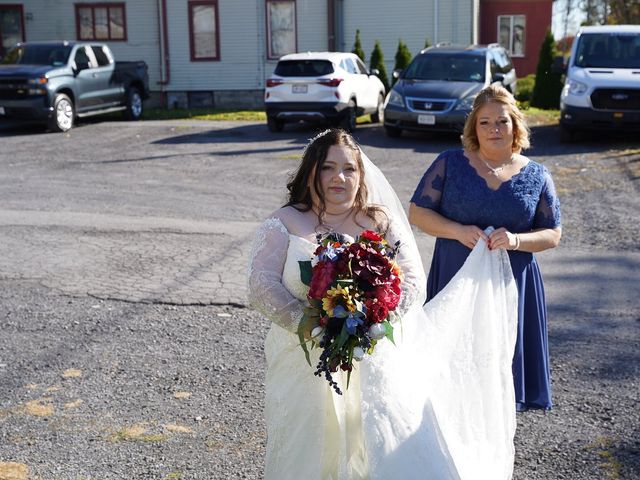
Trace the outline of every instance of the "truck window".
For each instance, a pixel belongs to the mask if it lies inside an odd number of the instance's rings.
[[[105,50],[104,46],[100,46],[92,45],[91,48],[93,52],[99,67],[106,66],[110,65],[111,61]]]
[[[594,33],[592,34],[581,34],[577,48],[575,66],[586,68],[592,67],[607,68],[640,68],[640,35],[629,33]]]
[[[80,69],[84,69],[91,68],[91,61],[84,47],[80,47],[76,52],[74,59],[76,66],[76,68]]]

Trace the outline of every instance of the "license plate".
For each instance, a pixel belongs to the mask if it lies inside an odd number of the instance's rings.
[[[4,107],[0,106],[0,115],[5,115],[5,111]]]
[[[296,84],[292,85],[292,93],[297,94],[306,94],[308,90],[308,85],[304,84]]]
[[[419,115],[418,118],[418,124],[427,125],[433,125],[437,122],[434,115]]]

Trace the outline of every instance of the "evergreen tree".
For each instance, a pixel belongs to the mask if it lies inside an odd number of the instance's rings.
[[[356,33],[355,41],[353,49],[351,53],[353,53],[357,55],[364,63],[365,61],[365,54],[363,49],[362,46],[360,38],[360,30],[358,29],[357,28]]]
[[[370,70],[377,69],[379,72],[378,76],[382,82],[385,88],[385,91],[389,91],[389,86],[387,74],[386,69],[384,62],[384,58],[382,50],[378,41],[376,39],[374,49],[371,54],[370,61]]]
[[[552,68],[554,59],[557,54],[554,38],[550,30],[547,30],[545,37],[540,50],[539,59],[536,72],[534,89],[532,94],[531,105],[532,106],[544,109],[554,109],[559,107],[560,94],[563,86],[560,73],[553,72]]]
[[[397,50],[395,56],[395,63],[394,70],[404,70],[408,66],[411,61],[412,57],[411,53],[407,45],[400,39],[398,45]],[[397,80],[394,76],[392,79],[392,87],[396,82]]]
[[[428,37],[425,39],[425,43],[423,49],[425,49],[431,46],[431,43]]]

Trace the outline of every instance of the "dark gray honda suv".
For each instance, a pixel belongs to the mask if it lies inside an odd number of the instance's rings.
[[[388,136],[397,137],[403,130],[438,131],[462,131],[466,117],[470,111],[475,97],[482,88],[491,84],[498,83],[514,93],[516,85],[516,73],[507,51],[498,44],[453,47],[448,45],[439,44],[420,52],[404,71],[395,71],[394,76],[399,79],[387,96],[384,108],[384,126]]]

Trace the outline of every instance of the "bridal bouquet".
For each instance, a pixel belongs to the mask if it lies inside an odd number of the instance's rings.
[[[343,394],[331,375],[339,368],[347,372],[347,389],[354,361],[361,361],[366,354],[372,354],[377,342],[386,337],[393,343],[393,328],[391,323],[397,315],[394,311],[400,301],[402,276],[401,270],[394,260],[400,247],[400,241],[392,246],[380,235],[368,230],[361,233],[355,242],[349,237],[333,233],[318,238],[319,245],[311,261],[300,261],[301,279],[309,288],[308,297],[309,305],[306,309],[298,333],[307,361],[311,365],[305,334],[311,331],[311,347],[318,346],[322,349],[315,375],[324,376],[338,394]]]

